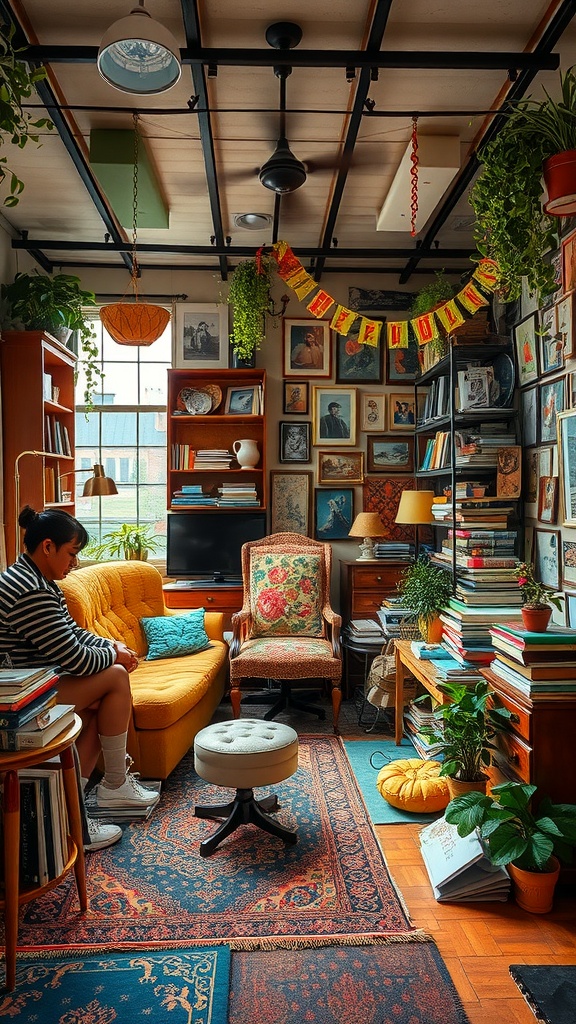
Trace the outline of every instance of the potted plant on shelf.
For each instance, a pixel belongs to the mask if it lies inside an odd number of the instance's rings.
[[[474,687],[461,683],[442,682],[438,687],[449,699],[448,703],[437,706],[433,713],[440,726],[438,730],[426,734],[436,745],[436,751],[444,756],[440,775],[446,777],[451,798],[474,789],[485,793],[488,780],[485,770],[491,763],[491,752],[497,748],[493,741],[498,732],[505,730],[512,713],[504,707],[489,706],[491,694],[487,681],[479,680]]]
[[[534,577],[534,567],[532,563],[518,562],[514,570],[522,595],[524,603],[521,609],[521,615],[526,630],[532,632],[543,632],[547,629],[552,612],[552,605],[561,611],[563,595],[553,593],[540,582],[536,581]]]
[[[544,255],[557,245],[557,230],[552,216],[563,216],[576,212],[575,190],[573,185],[576,161],[576,75],[572,66],[560,78],[560,98],[556,102],[544,89],[545,99],[540,101],[529,98],[517,104],[500,133],[479,152],[482,172],[471,191],[470,201],[476,217],[475,238],[479,252],[494,259],[499,267],[501,292],[508,302],[521,296],[522,278],[526,276],[530,292],[544,297],[556,289],[554,269]],[[541,179],[544,172],[548,191],[548,201],[543,208]],[[552,177],[558,169],[563,180],[557,185]],[[561,195],[568,188],[570,196]]]
[[[87,554],[96,559],[101,559],[106,555],[115,558],[121,557],[127,560],[146,560],[149,553],[153,553],[159,549],[159,543],[153,532],[151,527],[146,525],[122,524],[119,528],[104,535],[100,544],[91,545],[87,550]]]
[[[231,277],[227,303],[233,307],[233,324],[230,343],[238,365],[253,365],[256,350],[259,349],[265,337],[266,317],[271,304],[272,261],[269,256],[260,254],[254,258],[241,262],[235,269]]]
[[[36,330],[47,331],[66,345],[71,334],[77,331],[84,360],[84,370],[86,381],[85,402],[89,409],[93,407],[92,395],[102,375],[97,359],[99,355],[90,323],[84,308],[97,305],[94,292],[81,288],[81,279],[74,275],[60,274],[50,276],[34,270],[30,273],[17,273],[13,282],[0,285],[1,324],[3,330]]]
[[[554,889],[559,873],[560,861],[571,862],[572,849],[576,844],[576,804],[553,804],[548,797],[541,800],[535,813],[531,809],[531,802],[536,790],[535,785],[507,782],[494,787],[489,797],[477,792],[470,792],[451,801],[445,812],[446,821],[457,826],[458,835],[465,837],[477,828],[481,840],[486,844],[492,864],[507,867],[512,880],[516,902],[524,909],[536,913],[545,913],[552,909]]]
[[[426,556],[420,556],[415,562],[404,570],[398,583],[397,588],[402,599],[403,605],[410,609],[424,639],[428,642],[438,642],[441,636],[441,624],[437,612],[447,603],[452,591],[450,574],[444,569],[433,565]]]

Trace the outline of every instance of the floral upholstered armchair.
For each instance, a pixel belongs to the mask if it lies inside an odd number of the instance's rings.
[[[334,730],[337,734],[341,697],[342,659],[340,637],[341,617],[333,611],[330,604],[331,546],[327,543],[321,543],[295,533],[280,533],[242,545],[242,564],[244,600],[242,609],[232,616],[233,637],[230,647],[230,667],[231,701],[235,719],[240,715],[242,679],[269,678],[280,680],[327,680],[331,682]]]

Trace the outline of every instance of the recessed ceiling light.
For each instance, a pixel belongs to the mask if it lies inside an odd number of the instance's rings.
[[[243,214],[233,214],[233,222],[235,227],[250,230],[260,230],[265,228],[272,223],[272,216],[262,213],[243,213]]]

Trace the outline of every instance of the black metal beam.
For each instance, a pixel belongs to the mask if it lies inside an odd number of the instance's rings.
[[[179,264],[175,265],[159,264],[145,264],[139,263],[139,267],[142,272],[167,272],[174,273],[175,271],[196,272],[204,271],[214,273],[218,268],[216,264]],[[105,262],[101,263],[90,261],[60,261],[56,264],[59,269],[90,269],[117,270],[119,265]],[[404,267],[396,266],[388,267],[354,266],[353,274],[371,275],[370,274],[381,276],[383,274],[399,275]],[[469,262],[459,267],[453,267],[443,268],[446,276],[470,273],[470,263]],[[350,275],[351,271],[349,266],[328,267],[327,272],[331,274],[345,274]],[[431,275],[431,269],[419,266],[414,268],[413,275]],[[146,295],[150,300],[155,296]]]
[[[227,66],[268,67],[280,66],[320,68],[379,68],[415,70],[420,69],[475,70],[556,70],[559,66],[559,56],[551,53],[536,54],[511,51],[418,51],[390,50],[375,52],[352,50],[294,50],[227,48],[209,48],[193,45],[180,51],[182,65],[202,66],[213,65],[221,67]],[[39,45],[25,47],[21,58],[31,62],[54,64],[73,64],[96,63],[98,47],[92,46]],[[182,0],[183,13],[185,17],[186,0]]]

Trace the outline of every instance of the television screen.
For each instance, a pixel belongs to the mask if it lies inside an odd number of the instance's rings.
[[[266,535],[266,515],[262,512],[230,512],[199,513],[172,513],[167,516],[167,573],[168,577],[185,578],[200,577],[215,581],[236,581],[241,578],[241,548],[245,542],[262,538]]]

